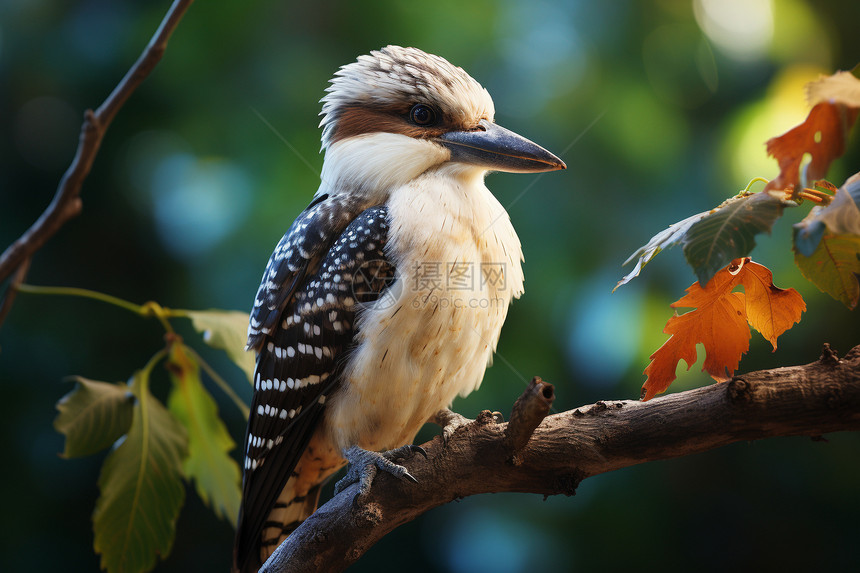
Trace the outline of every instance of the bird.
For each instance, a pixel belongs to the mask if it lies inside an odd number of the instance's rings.
[[[484,184],[486,174],[493,171],[531,173],[566,169],[563,161],[539,145],[494,123],[494,102],[485,88],[460,67],[416,48],[388,45],[339,68],[324,92],[320,124],[324,157],[319,189],[279,242],[266,265],[250,316],[247,349],[257,353],[251,411],[244,442],[242,500],[234,547],[233,572],[256,572],[280,543],[317,508],[321,485],[346,463],[363,491],[377,468],[402,478],[416,480],[398,461],[421,448],[410,445],[420,427],[461,397],[478,388],[494,353],[510,303],[523,293],[522,246],[505,209]]]

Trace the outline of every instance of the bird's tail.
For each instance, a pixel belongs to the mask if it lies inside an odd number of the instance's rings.
[[[264,525],[261,542],[261,563],[265,561],[286,538],[306,519],[315,511],[318,505],[322,484],[318,484],[312,487],[305,492],[296,492],[298,478],[293,476],[287,482]]]
[[[242,552],[238,542],[234,545],[233,566],[230,573],[257,573],[260,567],[285,539],[306,519],[317,509],[322,483],[318,483],[308,488],[300,483],[300,478],[294,474],[286,483],[268,516],[264,524],[261,536],[257,538],[258,543]],[[242,522],[240,515],[240,530]]]

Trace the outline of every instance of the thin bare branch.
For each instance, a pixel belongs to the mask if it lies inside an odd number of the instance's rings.
[[[169,38],[193,0],[175,0],[142,54],[108,97],[96,111],[86,110],[75,157],[60,182],[52,201],[36,222],[0,255],[0,283],[9,278],[69,220],[80,213],[82,204],[80,197],[81,187],[91,168],[107,129],[117,113],[130,96],[155,67],[163,55]],[[9,291],[4,302],[4,311],[8,313],[13,296]]]
[[[528,492],[546,495],[573,495],[582,479],[641,463],[689,455],[736,442],[779,436],[806,435],[816,437],[828,432],[860,430],[860,345],[841,360],[828,347],[819,361],[808,365],[753,372],[727,382],[656,398],[647,402],[625,400],[603,401],[545,418],[517,455],[518,463],[512,463],[512,451],[505,424],[496,424],[489,412],[482,413],[475,422],[454,432],[445,444],[439,437],[423,445],[429,460],[417,457],[404,463],[420,483],[407,483],[380,473],[362,504],[354,503],[356,487],[350,487],[328,502],[293,532],[264,565],[260,572],[342,571],[391,530],[433,508],[465,496],[495,492]]]
[[[2,325],[10,310],[18,291],[17,288],[25,281],[30,265],[30,259],[26,257],[16,270],[7,290],[0,303],[0,325]]]

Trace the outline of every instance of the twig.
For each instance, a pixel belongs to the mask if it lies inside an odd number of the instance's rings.
[[[23,283],[29,270],[31,259],[26,257],[16,270],[5,295],[2,299],[2,303],[0,303],[0,324],[1,326],[10,310],[18,291],[18,287]]]
[[[535,376],[519,399],[514,403],[510,421],[507,426],[506,435],[509,447],[515,454],[526,445],[535,430],[549,412],[554,398],[554,386]]]
[[[573,494],[582,479],[637,464],[698,453],[739,441],[791,435],[820,436],[831,431],[860,430],[860,345],[840,360],[829,350],[813,364],[748,373],[729,382],[664,396],[645,402],[625,400],[601,402],[545,418],[519,453],[520,463],[512,465],[506,425],[489,423],[489,411],[444,443],[439,437],[423,445],[429,460],[417,457],[405,464],[418,483],[406,483],[380,472],[362,504],[353,503],[357,487],[351,486],[324,505],[288,537],[264,565],[260,572],[342,571],[391,530],[433,508],[465,496],[494,492],[529,492],[546,495]]]
[[[67,221],[80,213],[82,205],[80,197],[81,187],[91,168],[107,129],[117,113],[130,96],[154,68],[163,56],[169,38],[193,0],[174,0],[159,27],[138,59],[99,108],[94,112],[89,109],[85,111],[76,154],[71,164],[64,174],[52,201],[36,222],[0,255],[0,284],[7,279],[39,250]],[[8,311],[14,296],[10,290],[3,303],[3,312],[0,316],[0,324]]]

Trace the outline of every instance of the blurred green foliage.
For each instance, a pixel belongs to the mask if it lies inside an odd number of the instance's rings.
[[[557,385],[559,412],[601,398],[637,398],[648,355],[662,344],[669,306],[695,278],[679,251],[662,254],[631,284],[611,295],[624,259],[656,232],[735,193],[754,176],[775,177],[777,164],[764,155],[764,141],[804,119],[803,83],[860,61],[856,34],[860,3],[837,0],[595,2],[439,1],[431,5],[389,1],[252,2],[195,2],[171,41],[165,59],[116,117],[83,190],[84,209],[34,258],[29,283],[91,288],[138,302],[153,300],[174,308],[248,310],[270,250],[317,188],[319,167],[318,101],[336,67],[388,43],[417,46],[464,66],[495,98],[498,122],[560,154],[570,169],[545,176],[491,175],[488,185],[507,207],[525,250],[526,295],[512,306],[495,361],[481,389],[454,407],[469,416],[484,408],[506,412],[534,373]],[[731,446],[697,457],[642,466],[587,480],[572,499],[494,494],[447,505],[395,531],[355,566],[356,572],[390,566],[418,571],[621,569],[659,570],[857,569],[859,436],[840,433],[823,443],[797,437]],[[0,416],[6,463],[0,569],[96,571],[91,522],[101,456],[64,461],[62,436],[53,430],[54,403],[72,387],[66,376],[75,374],[99,380],[127,380],[162,345],[160,325],[90,301],[21,294],[0,335]],[[74,151],[83,110],[98,105],[130,66],[158,24],[169,2],[4,0],[0,13],[0,246],[17,238],[45,208]],[[789,249],[791,226],[806,211],[798,208],[776,223],[772,236],[760,236],[753,258],[772,268],[777,286],[798,288],[810,307],[800,324],[783,336],[776,352],[756,336],[740,371],[813,361],[825,340],[844,353],[860,341],[857,316],[801,278]],[[159,571],[227,570],[233,529],[188,494],[171,556]],[[214,350],[204,355],[247,401],[251,392],[244,374]],[[246,422],[219,389],[210,387],[233,438],[239,440]],[[832,168],[829,177],[837,185],[860,168],[856,135],[847,155]],[[672,391],[710,383],[698,366],[680,376]],[[167,372],[154,371],[151,390],[164,401],[169,387]],[[181,335],[197,341],[191,326]]]

